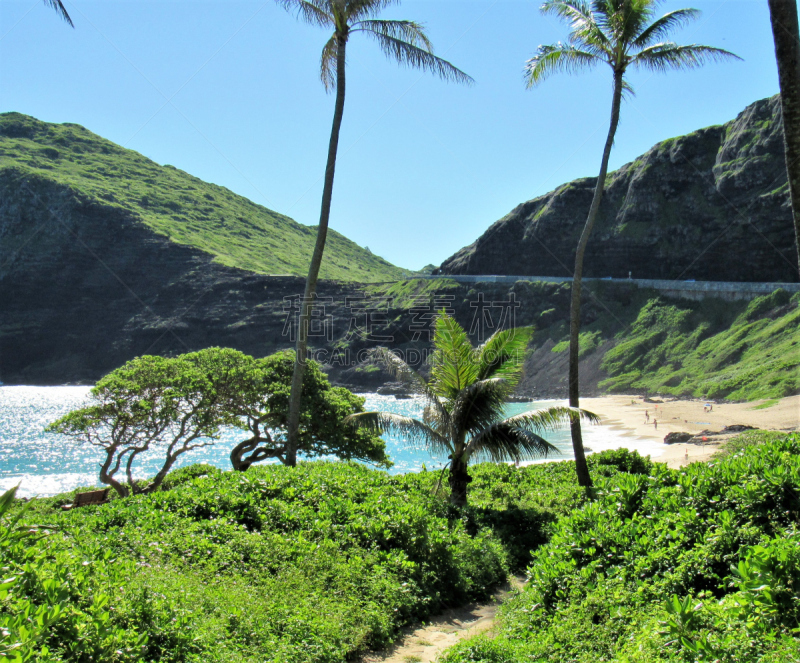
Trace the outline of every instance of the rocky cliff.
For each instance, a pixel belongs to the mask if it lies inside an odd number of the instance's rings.
[[[585,256],[585,276],[633,278],[796,282],[799,276],[786,177],[779,100],[777,96],[751,104],[734,121],[661,142],[639,158],[610,174],[594,231]],[[572,181],[545,195],[523,203],[493,225],[473,244],[464,248],[443,263],[438,273],[568,276],[572,273],[575,249],[591,202],[596,177]]]

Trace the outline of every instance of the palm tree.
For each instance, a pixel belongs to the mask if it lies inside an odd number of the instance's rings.
[[[473,348],[465,331],[454,319],[442,313],[435,322],[433,365],[430,379],[426,381],[395,354],[381,349],[381,354],[390,371],[426,400],[423,421],[387,412],[368,412],[351,415],[344,421],[380,432],[393,431],[405,436],[412,442],[420,443],[432,453],[448,454],[449,460],[450,502],[459,508],[467,504],[467,488],[470,481],[468,465],[473,458],[485,458],[494,462],[546,456],[556,448],[541,437],[542,433],[562,423],[580,417],[597,422],[597,415],[567,407],[554,407],[503,418],[505,402],[521,376],[525,351],[531,336],[530,330],[513,329],[496,332],[482,347]]]
[[[322,49],[320,76],[326,91],[336,90],[335,107],[325,174],[320,217],[316,239],[301,305],[296,346],[296,360],[292,381],[288,429],[287,464],[296,465],[302,384],[305,363],[309,317],[325,246],[331,203],[337,150],[345,98],[346,46],[351,35],[360,32],[374,39],[386,55],[401,64],[429,71],[447,80],[471,84],[472,79],[453,65],[433,54],[432,45],[421,24],[412,21],[377,19],[379,11],[399,0],[276,0],[288,10],[295,10],[300,18],[311,24],[333,30],[333,34]]]
[[[74,28],[74,25],[66,9],[61,0],[44,0],[45,4],[46,4],[55,10],[70,26]]]
[[[798,255],[798,270],[800,270],[800,29],[798,25],[798,16],[796,0],[768,0],[778,69],[785,146],[787,171]]]
[[[618,124],[623,93],[633,94],[633,90],[626,79],[626,74],[630,68],[661,72],[697,68],[706,62],[739,57],[725,50],[696,44],[682,46],[665,39],[672,30],[698,17],[700,11],[693,9],[681,9],[670,12],[655,20],[655,11],[661,0],[549,0],[540,7],[543,13],[558,16],[570,24],[568,44],[540,45],[535,56],[525,64],[526,87],[533,88],[551,75],[558,73],[574,73],[601,63],[611,67],[613,74],[613,87],[610,125],[592,201],[576,252],[571,294],[569,364],[569,404],[576,409],[579,405],[579,376],[578,371],[581,291],[584,253],[598,212],[604,188],[610,154]],[[580,420],[574,417],[571,421],[571,432],[579,483],[586,488],[592,485],[583,449]]]

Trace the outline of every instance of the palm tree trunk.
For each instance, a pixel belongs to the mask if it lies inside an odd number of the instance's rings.
[[[588,216],[578,244],[571,293],[570,321],[569,372],[569,402],[572,407],[579,408],[579,343],[582,278],[584,254],[599,208],[604,188],[610,154],[619,120],[623,79],[623,70],[615,70],[610,127],[604,149],[600,170]],[[580,419],[573,418],[570,425],[578,481],[581,486],[589,488],[592,484],[583,447]]]
[[[451,463],[449,475],[449,485],[451,490],[450,499],[450,503],[454,506],[460,508],[467,505],[467,493],[468,485],[472,480],[468,473],[468,463],[461,458],[457,459],[454,457]]]
[[[800,33],[796,0],[768,0],[769,5],[779,79],[787,171],[798,255],[798,270],[800,270]]]
[[[337,43],[337,80],[335,109],[329,145],[320,216],[316,241],[306,282],[304,295],[301,305],[296,347],[296,355],[292,379],[289,409],[286,454],[286,465],[295,466],[299,441],[299,424],[303,377],[305,372],[308,328],[312,299],[316,291],[316,286],[326,241],[331,204],[339,136],[342,121],[345,96],[345,60],[346,38],[339,37]]]

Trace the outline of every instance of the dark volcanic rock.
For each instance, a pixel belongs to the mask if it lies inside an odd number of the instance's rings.
[[[756,430],[754,426],[744,425],[735,424],[726,426],[722,429],[721,433],[735,433],[742,432],[750,430]]]
[[[672,432],[667,434],[664,438],[664,443],[667,444],[684,443],[689,441],[694,436],[690,433],[682,432]]]
[[[584,276],[627,278],[630,272],[634,278],[791,282],[798,281],[797,261],[786,177],[779,100],[778,96],[751,104],[732,122],[659,143],[644,155],[610,175],[599,214],[585,257]],[[570,276],[578,239],[588,211],[596,178],[584,178],[565,184],[552,192],[522,204],[490,227],[474,244],[465,247],[442,264],[440,274],[477,274]]]

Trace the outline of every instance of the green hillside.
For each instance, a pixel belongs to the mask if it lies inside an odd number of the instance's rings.
[[[53,180],[74,190],[83,198],[132,213],[153,230],[177,243],[194,247],[213,255],[219,263],[259,273],[305,275],[317,230],[252,202],[222,187],[207,183],[171,166],[161,166],[138,153],[121,147],[75,124],[51,124],[17,113],[0,114],[0,171],[11,168]],[[321,271],[321,278],[363,282],[394,280],[402,277],[404,271],[331,230]]]
[[[800,337],[797,332],[800,321],[800,292],[792,295],[780,289],[770,294],[747,301],[728,302],[710,299],[701,302],[653,297],[653,291],[640,291],[626,307],[607,295],[602,301],[606,306],[581,332],[581,357],[587,357],[596,352],[603,353],[599,364],[608,377],[598,384],[600,391],[614,393],[642,393],[736,400],[776,399],[800,392]],[[540,343],[549,338],[557,342],[551,349],[555,354],[568,350],[568,327],[562,316],[557,322],[548,327],[540,325],[534,340]]]

